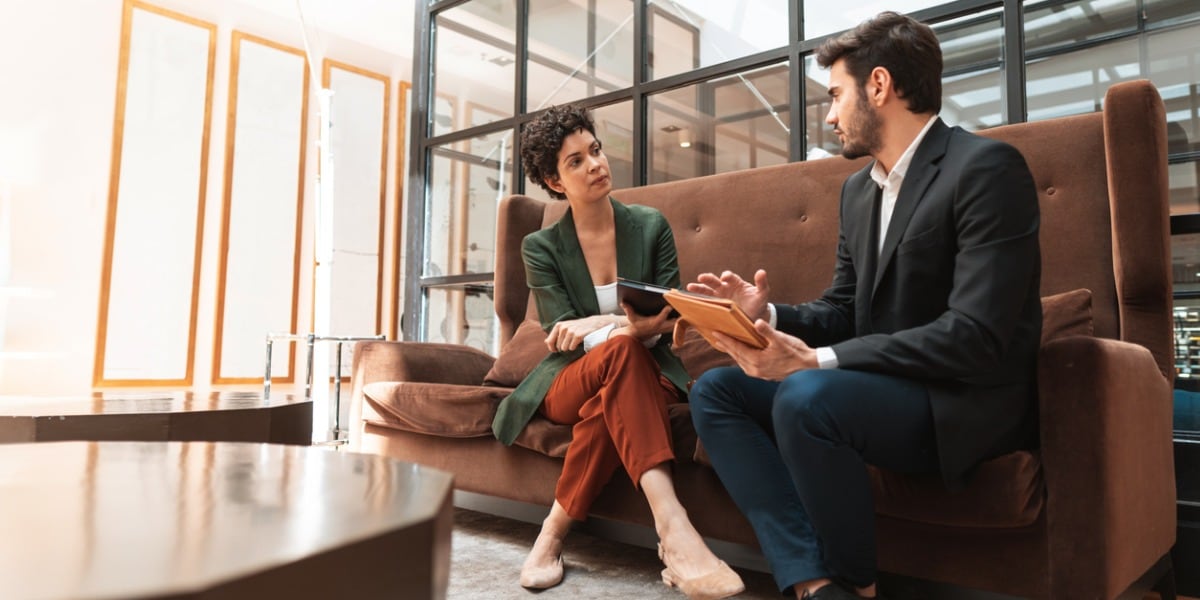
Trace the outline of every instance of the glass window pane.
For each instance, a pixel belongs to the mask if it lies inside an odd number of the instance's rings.
[[[1155,26],[1186,22],[1200,19],[1200,9],[1194,0],[1143,0],[1143,8],[1147,24]]]
[[[939,39],[944,56],[943,101],[940,115],[947,124],[961,126],[969,130],[979,130],[1002,124],[1003,48],[1004,32],[1001,9],[996,9],[937,24],[933,28]]]
[[[597,137],[601,141],[603,150],[609,162],[611,180],[614,189],[633,187],[636,181],[633,165],[632,113],[633,107],[632,101],[625,101],[616,104],[595,108],[592,112]]]
[[[468,345],[493,355],[498,355],[497,338],[498,324],[494,311],[493,292],[491,283],[460,286],[431,288],[426,288],[427,317],[424,341]]]
[[[1028,120],[1032,121],[1099,111],[1105,93],[1112,84],[1140,77],[1138,39],[1131,38],[1123,40],[1028,62],[1026,76]]]
[[[594,14],[588,11],[588,0],[530,0],[527,111],[532,112],[544,107],[574,101],[632,85],[633,5],[629,0],[597,0]]]
[[[708,0],[651,0],[648,9],[650,23],[647,43],[651,53],[648,77],[652,79],[665,77],[698,68],[721,63],[760,52],[785,46],[788,42],[788,0],[726,0],[718,3]]]
[[[1085,41],[1103,37],[1118,33],[1134,31],[1137,27],[1137,13],[1136,0],[1082,0],[1065,4],[1051,3],[1047,6],[1025,11],[1025,51],[1029,54],[1072,45]]]
[[[505,130],[432,149],[429,214],[426,226],[426,257],[423,274],[430,277],[470,273],[488,273],[494,270],[496,208],[500,199],[511,192],[511,132]]]
[[[1001,9],[997,8],[989,11],[936,24],[932,27],[939,40],[943,54],[944,72],[955,73],[977,67],[992,67],[1003,60],[1003,43],[1004,29]]]
[[[1200,433],[1200,299],[1194,297],[1200,293],[1200,233],[1175,234],[1171,238],[1175,301],[1174,305],[1175,363],[1176,368],[1174,414],[1174,427],[1176,431]]]
[[[1171,214],[1183,214],[1200,213],[1200,161],[1192,161],[1168,165],[1169,183],[1169,204]]]
[[[947,124],[953,126],[961,126],[966,130],[976,131],[1004,124],[1001,91],[1003,83],[1003,73],[998,67],[981,70],[943,78],[943,103],[940,115]]]
[[[836,9],[831,9],[831,0],[803,0],[804,18],[804,38],[809,39],[824,36],[853,28],[863,21],[872,17],[885,9],[905,14],[947,3],[951,0],[891,0],[885,3],[874,0],[841,0],[836,3]]]
[[[777,163],[788,155],[789,101],[787,64],[781,63],[766,67],[658,94],[650,98],[650,117],[648,121],[650,183],[658,183]]]
[[[807,55],[804,60],[805,69],[806,135],[806,158],[810,160],[839,155],[841,151],[841,143],[825,120],[831,107],[828,91],[829,75],[828,71],[819,67],[813,55]]]
[[[438,102],[462,111],[466,101],[487,108],[489,117],[485,122],[512,116],[515,73],[515,0],[474,0],[437,14],[436,19],[433,77],[433,86]],[[468,122],[457,114],[438,111],[434,113],[432,132],[438,134],[465,128]]]
[[[1200,151],[1200,87],[1196,86],[1200,79],[1200,25],[1147,35],[1150,77],[1158,89],[1165,103],[1168,125],[1168,153],[1173,154]]]

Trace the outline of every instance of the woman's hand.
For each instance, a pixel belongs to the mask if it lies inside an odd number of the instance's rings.
[[[551,352],[565,352],[572,351],[583,342],[584,337],[602,327],[612,324],[619,324],[618,316],[610,315],[596,315],[579,319],[560,321],[554,325],[544,341]]]
[[[697,276],[697,281],[686,286],[688,291],[729,299],[737,303],[751,320],[769,318],[768,302],[769,288],[765,271],[760,269],[755,272],[753,285],[731,271],[724,271],[719,277],[711,273],[704,273]]]
[[[656,335],[671,331],[675,321],[669,316],[674,308],[669,305],[665,306],[657,315],[649,316],[642,315],[634,311],[628,303],[622,303],[621,307],[625,312],[628,324],[614,329],[610,336],[615,335],[630,335],[640,340],[644,340]]]

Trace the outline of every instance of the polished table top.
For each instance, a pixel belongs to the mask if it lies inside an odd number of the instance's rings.
[[[307,445],[312,442],[312,401],[289,394],[275,394],[265,400],[258,392],[227,391],[196,393],[188,391],[103,392],[71,397],[0,397],[0,443],[15,443],[77,440],[96,441],[216,441],[285,443]]]
[[[260,391],[224,391],[204,393],[195,393],[188,391],[148,392],[94,392],[90,396],[34,397],[14,396],[0,397],[0,417],[11,416],[56,416],[143,413],[181,413],[186,412],[257,409],[311,402],[300,397],[285,393],[277,393],[264,400]]]
[[[5,598],[116,598],[185,593],[262,570],[431,519],[451,492],[452,477],[443,472],[382,457],[313,447],[221,442],[59,442],[51,443],[0,445],[0,594]]]

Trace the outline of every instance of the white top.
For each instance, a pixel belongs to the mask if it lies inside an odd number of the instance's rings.
[[[595,290],[600,314],[624,315],[624,311],[620,308],[617,292],[617,281],[603,286],[595,286]],[[616,325],[615,321],[614,323],[604,326],[586,335],[583,342],[585,353],[606,341]],[[643,345],[650,348],[657,343],[662,335],[656,335],[643,341]]]

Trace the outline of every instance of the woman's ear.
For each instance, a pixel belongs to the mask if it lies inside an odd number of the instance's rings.
[[[561,184],[559,179],[557,175],[553,175],[551,176],[547,176],[543,178],[547,186],[553,190],[561,194],[565,194],[565,187]]]

